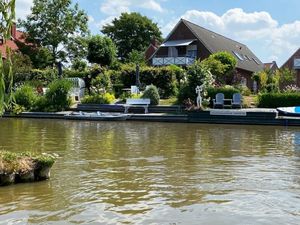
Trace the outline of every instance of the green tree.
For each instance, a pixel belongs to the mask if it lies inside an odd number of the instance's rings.
[[[111,38],[116,44],[118,51],[118,56],[123,59],[127,58],[129,53],[135,50],[139,52],[144,51],[148,47],[150,42],[153,37],[160,41],[162,40],[161,33],[156,23],[152,22],[152,20],[147,17],[135,12],[132,13],[122,13],[120,17],[113,20],[111,26],[110,24],[103,26],[102,33],[103,33]]]
[[[205,65],[216,78],[216,81],[222,84],[231,84],[233,83],[234,73],[235,68],[237,64],[237,61],[234,56],[227,52],[218,52],[211,55],[206,59],[202,61],[202,64]]]
[[[83,10],[80,10],[78,4],[73,5],[71,0],[34,0],[31,10],[31,14],[27,16],[26,20],[20,21],[21,27],[23,27],[27,34],[27,41],[36,45],[48,48],[51,52],[53,64],[59,61],[64,61],[68,57],[72,57],[75,53],[69,49],[75,50],[74,46],[78,40],[78,36],[85,37],[88,33],[88,28],[87,24],[88,18],[86,14]],[[81,48],[77,49],[81,51]]]
[[[215,81],[214,77],[207,67],[202,64],[201,62],[197,61],[195,63],[187,68],[187,81],[181,89],[178,96],[178,102],[183,103],[185,99],[186,100],[188,99],[193,100],[194,103],[197,96],[197,95],[195,91],[196,87],[201,85],[203,89],[203,101],[207,103],[210,99],[208,97],[207,89],[213,86],[213,85]]]
[[[107,37],[103,37],[99,35],[94,35],[88,42],[88,52],[87,59],[92,63],[96,63],[102,66],[109,66],[113,63],[116,58],[116,48],[114,44],[111,39]]]
[[[14,102],[12,87],[13,85],[13,71],[11,57],[11,53],[9,48],[6,49],[7,53],[6,66],[3,64],[1,51],[0,54],[0,115],[4,114],[5,109],[11,108]],[[0,2],[0,36],[5,40],[10,38],[12,25],[15,18],[15,0],[6,0]],[[6,80],[8,80],[8,84],[6,86]]]
[[[145,56],[144,52],[140,52],[136,50],[131,51],[128,55],[128,56],[126,60],[127,63],[132,63],[142,65],[146,65]]]

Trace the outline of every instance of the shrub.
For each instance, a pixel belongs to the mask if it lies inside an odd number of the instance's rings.
[[[240,93],[244,96],[250,96],[251,95],[251,91],[247,86],[241,85],[237,85],[233,87],[237,89],[238,89]]]
[[[231,86],[227,85],[226,86],[220,87],[212,87],[207,89],[208,95],[211,99],[214,99],[217,93],[223,93],[225,98],[230,99],[232,99],[233,94],[236,93],[240,93],[240,90],[237,89]]]
[[[300,93],[264,93],[258,95],[258,107],[264,108],[268,108],[287,107],[300,105]]]
[[[147,85],[153,84],[158,88],[160,96],[163,98],[168,98],[172,96],[176,96],[178,89],[178,82],[182,77],[184,73],[182,68],[181,70],[176,67],[171,66],[163,67],[155,67],[141,66],[140,71],[140,81],[142,86],[144,87]],[[119,70],[109,70],[111,80],[113,84],[119,86],[122,84],[122,87],[129,87],[136,84],[136,66],[133,64],[123,64]],[[117,94],[120,95],[119,91]]]
[[[196,99],[197,95],[195,91],[196,87],[201,85],[203,89],[203,101],[207,101],[207,88],[211,87],[212,86],[214,82],[214,78],[208,69],[204,66],[198,61],[196,61],[193,65],[189,66],[187,70],[187,83],[186,83],[181,87],[180,92],[177,97],[178,97],[178,102],[182,104],[185,100],[189,99],[194,102],[195,98]]]
[[[158,90],[154,85],[150,85],[145,91],[142,96],[142,98],[149,98],[151,102],[150,104],[153,105],[158,105],[159,103],[160,98]]]
[[[98,94],[84,97],[81,101],[81,103],[86,104],[110,104],[114,102],[115,100],[115,99],[114,95],[109,93],[104,93],[106,94]]]
[[[22,86],[16,90],[15,94],[15,98],[16,104],[20,105],[18,106],[23,106],[26,110],[30,110],[34,104],[34,101],[35,103],[37,97],[35,92],[32,86],[26,85],[24,85]]]
[[[72,87],[72,83],[70,81],[66,80],[55,80],[47,87],[49,88],[47,91],[45,96],[46,98],[47,103],[49,106],[47,111],[61,111],[65,110],[69,108],[71,104],[71,100],[69,96],[69,91],[70,91]]]
[[[38,96],[35,102],[34,103],[33,108],[32,106],[32,111],[38,112],[49,111],[48,107],[48,103],[46,97],[44,96]]]

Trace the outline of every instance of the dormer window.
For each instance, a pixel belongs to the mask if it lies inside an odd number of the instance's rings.
[[[242,55],[242,54],[239,53],[235,51],[233,51],[234,55],[241,61],[245,60],[244,59]]]
[[[260,63],[258,62],[259,61],[254,58],[252,58],[257,65],[260,65]]]

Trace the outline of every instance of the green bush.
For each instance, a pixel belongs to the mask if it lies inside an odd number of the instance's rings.
[[[32,106],[32,111],[38,112],[49,111],[48,107],[49,107],[47,100],[45,96],[38,96],[35,102],[34,103],[33,108]]]
[[[71,104],[71,100],[69,96],[69,93],[72,87],[72,83],[70,81],[66,80],[55,80],[47,87],[49,88],[46,93],[45,97],[48,105],[48,110],[46,111],[61,111],[65,110],[69,108]]]
[[[251,95],[251,91],[247,86],[239,85],[240,86],[235,86],[236,90],[237,88],[243,96],[250,96]]]
[[[151,84],[155,85],[158,89],[159,93],[162,98],[168,98],[172,96],[176,96],[178,89],[178,81],[183,77],[184,71],[182,68],[181,70],[176,67],[169,66],[167,67],[154,67],[142,66],[140,69],[140,81],[142,86],[145,87]],[[109,70],[111,81],[114,85],[120,86],[128,88],[132,85],[136,85],[136,66],[133,64],[123,64],[119,70]],[[120,95],[119,91],[117,94]]]
[[[158,90],[154,85],[150,85],[145,91],[142,96],[142,98],[149,98],[151,102],[150,104],[153,105],[157,105],[159,104],[160,96]]]
[[[82,71],[72,70],[68,69],[70,70],[65,70],[63,71],[63,75],[64,77],[68,77],[70,78],[75,77],[84,78],[90,74],[91,73],[87,70]]]
[[[114,95],[109,93],[104,93],[106,94],[100,94],[88,96],[84,97],[81,101],[81,103],[86,104],[110,104],[114,102],[115,100],[115,99]]]
[[[208,95],[212,101],[212,99],[214,99],[217,93],[223,93],[225,98],[228,99],[232,99],[234,93],[240,93],[240,90],[237,89],[231,86],[227,85],[226,86],[220,87],[211,87],[207,89]]]
[[[300,93],[263,93],[258,95],[258,107],[263,108],[270,108],[285,107],[296,106],[300,106]]]
[[[34,104],[34,101],[35,103],[37,97],[35,92],[32,86],[26,85],[24,85],[22,86],[16,90],[15,94],[15,98],[16,104],[20,105],[18,106],[22,106],[26,109],[24,110],[30,110]]]
[[[196,91],[195,91],[197,86],[201,85],[203,88],[203,92],[202,97],[203,95],[203,101],[208,101],[207,90],[207,89],[213,85],[214,81],[215,81],[213,76],[209,70],[201,63],[197,60],[195,63],[187,68],[187,83],[183,84],[177,97],[179,103],[182,103],[188,99],[194,103],[197,96]]]

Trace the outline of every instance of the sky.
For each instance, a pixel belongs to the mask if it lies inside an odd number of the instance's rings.
[[[201,26],[247,45],[256,55],[262,62],[270,62],[275,60],[280,67],[300,46],[300,16],[299,12],[300,4],[300,0],[195,0],[73,0],[74,3],[78,3],[81,9],[85,10],[89,18],[89,26],[92,34],[100,34],[101,27],[105,24],[109,24],[114,18],[119,17],[122,12],[138,12],[148,17],[157,23],[165,38],[179,20],[180,18],[184,18]],[[33,0],[16,0],[16,12],[18,18],[25,18],[30,12]]]

